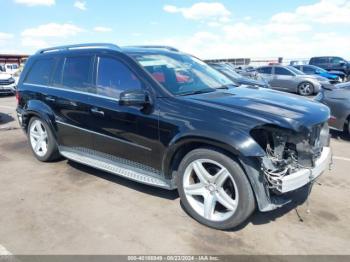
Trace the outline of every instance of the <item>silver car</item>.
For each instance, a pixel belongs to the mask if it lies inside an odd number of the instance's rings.
[[[291,66],[271,65],[273,66],[265,66],[257,68],[258,73],[262,77],[270,84],[271,88],[283,91],[297,93],[303,96],[309,96],[315,94],[319,92],[322,86],[328,87],[331,86],[329,80],[323,77],[319,76],[311,75],[307,75],[302,72]]]
[[[331,117],[329,120],[329,126],[337,130],[346,132],[350,135],[350,82],[335,85],[333,88],[322,88],[321,92],[314,99],[326,105],[330,108],[331,112]]]

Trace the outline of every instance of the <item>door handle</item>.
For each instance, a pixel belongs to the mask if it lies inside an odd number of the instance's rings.
[[[97,108],[91,108],[90,110],[93,114],[101,116],[104,116],[104,111],[100,110]]]
[[[56,100],[56,99],[50,96],[46,96],[45,99],[47,101],[51,102],[55,102]]]

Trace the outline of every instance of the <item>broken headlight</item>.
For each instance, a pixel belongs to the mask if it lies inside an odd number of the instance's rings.
[[[266,154],[261,160],[261,168],[268,182],[270,188],[278,188],[279,183],[281,178],[297,171],[300,169],[305,168],[309,169],[315,167],[315,162],[320,156],[324,147],[329,145],[329,130],[327,122],[322,124],[313,126],[310,128],[306,128],[299,132],[278,127],[274,126],[265,126],[251,130],[251,134],[257,143],[262,147]]]

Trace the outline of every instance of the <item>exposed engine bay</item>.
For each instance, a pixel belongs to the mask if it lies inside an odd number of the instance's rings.
[[[288,130],[273,126],[265,126],[261,128],[254,129],[251,133],[253,137],[266,152],[266,156],[261,159],[261,169],[267,181],[267,185],[273,192],[277,193],[281,191],[281,179],[302,169],[308,169],[310,170],[315,167],[315,163],[321,156],[323,148],[329,146],[330,137],[329,134],[329,128],[327,122],[304,129],[298,133],[292,130]]]

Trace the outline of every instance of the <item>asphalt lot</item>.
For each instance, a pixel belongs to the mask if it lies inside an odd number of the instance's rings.
[[[350,140],[333,131],[332,145],[334,153],[334,169],[322,176],[314,186],[308,204],[303,201],[304,191],[298,193],[300,201],[288,205],[281,209],[268,213],[255,213],[241,228],[228,232],[213,230],[199,224],[188,216],[182,209],[176,191],[167,191],[142,185],[90,168],[65,160],[53,163],[40,163],[32,156],[24,133],[19,129],[15,115],[15,97],[0,97],[0,114],[3,121],[0,125],[0,255],[8,253],[17,254],[285,254],[350,254],[350,174]],[[304,222],[301,222],[295,210],[296,206]],[[309,205],[310,213],[306,212]]]

